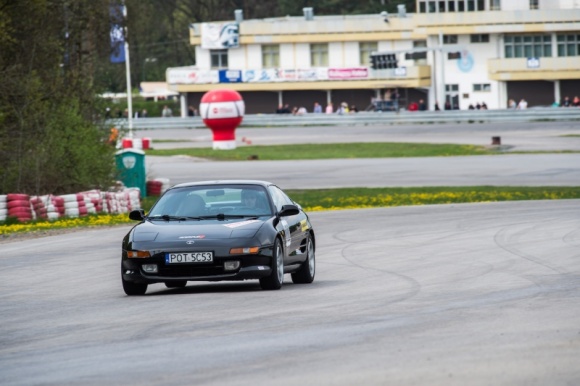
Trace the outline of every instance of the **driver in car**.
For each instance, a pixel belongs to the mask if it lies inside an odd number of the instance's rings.
[[[242,201],[245,207],[254,208],[258,207],[258,202],[257,204],[258,199],[258,195],[257,192],[250,190],[246,190],[242,191]]]

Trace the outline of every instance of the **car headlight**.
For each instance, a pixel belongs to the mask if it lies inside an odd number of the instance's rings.
[[[149,251],[142,251],[136,250],[138,251],[127,251],[127,257],[130,258],[147,258],[151,257]]]

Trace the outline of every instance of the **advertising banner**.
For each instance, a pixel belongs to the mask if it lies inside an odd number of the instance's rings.
[[[334,80],[338,79],[342,79],[346,80],[351,79],[364,79],[369,77],[369,72],[367,67],[358,67],[354,68],[328,68],[328,79]]]
[[[259,70],[243,70],[243,82],[277,82],[282,80],[280,75],[280,71],[277,69],[263,69]]]
[[[166,76],[168,84],[200,84],[219,83],[219,74],[217,70],[202,70],[194,69],[176,68],[172,68],[167,70]]]
[[[201,23],[201,47],[204,49],[220,49],[235,48],[239,47],[239,25],[236,23]]]

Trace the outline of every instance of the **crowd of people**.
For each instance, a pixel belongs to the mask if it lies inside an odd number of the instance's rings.
[[[312,113],[320,113],[333,114],[335,113],[340,115],[350,113],[356,113],[360,110],[354,104],[349,106],[348,102],[342,102],[335,110],[333,102],[329,102],[324,110],[322,106],[319,102],[315,102],[312,109]],[[275,112],[277,114],[282,114],[303,115],[309,112],[307,108],[303,106],[290,108],[288,104],[279,104]]]

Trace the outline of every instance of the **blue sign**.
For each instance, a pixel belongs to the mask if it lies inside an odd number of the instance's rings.
[[[242,82],[242,72],[239,70],[219,70],[219,82],[222,83],[237,83]]]
[[[527,68],[540,68],[540,59],[535,57],[529,57],[531,58],[527,58]]]
[[[457,65],[460,71],[467,73],[471,71],[474,65],[474,59],[471,53],[467,52],[468,51],[464,51],[461,53],[461,57],[457,60]]]

